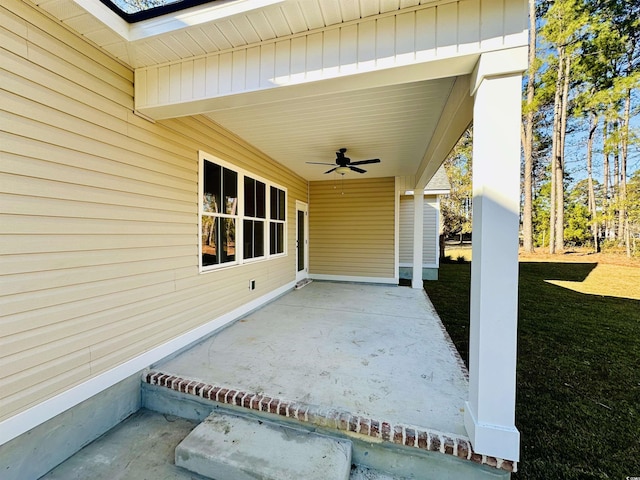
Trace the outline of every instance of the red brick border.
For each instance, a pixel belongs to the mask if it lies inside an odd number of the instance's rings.
[[[197,380],[183,378],[150,370],[143,375],[143,382],[221,403],[278,415],[318,426],[356,433],[393,443],[427,451],[438,452],[510,472],[517,472],[517,462],[474,453],[468,437],[443,433],[438,431],[399,424],[353,415],[348,412],[329,408],[324,408],[295,401],[291,402],[269,396],[206,384]]]

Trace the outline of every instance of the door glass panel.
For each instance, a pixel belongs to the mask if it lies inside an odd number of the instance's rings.
[[[300,271],[304,270],[305,257],[304,259],[305,251],[304,224],[305,211],[297,211],[297,253],[298,251],[297,260],[298,265],[296,270]]]

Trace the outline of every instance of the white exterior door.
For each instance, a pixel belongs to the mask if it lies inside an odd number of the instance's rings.
[[[308,278],[308,204],[296,200],[296,283],[307,278]]]

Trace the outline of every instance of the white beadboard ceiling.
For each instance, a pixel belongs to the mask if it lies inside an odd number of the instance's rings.
[[[355,161],[380,157],[381,163],[361,166],[368,172],[362,176],[413,176],[425,152],[427,140],[431,137],[455,79],[437,80],[337,94],[327,95],[219,111],[209,114],[213,121],[223,125],[308,180],[324,180],[338,177],[336,173],[325,175],[330,166],[310,165],[305,162],[334,162],[337,150],[342,147],[348,149],[346,156]],[[349,173],[351,177],[360,177],[359,173]]]
[[[424,155],[455,79],[447,78],[438,80],[367,89],[354,92],[315,96],[288,101],[219,110],[208,114],[212,119],[308,180],[332,179],[335,174],[323,175],[330,166],[309,165],[306,161],[334,163],[336,150],[343,147],[348,149],[347,156],[353,161],[379,157],[382,163],[363,166],[369,176],[409,176],[414,174]],[[124,63],[135,69],[232,49],[318,29],[433,2],[429,0],[240,0],[217,1],[184,11],[131,25],[127,24],[96,0],[30,0],[35,4]],[[438,0],[437,4],[448,3],[452,0]]]

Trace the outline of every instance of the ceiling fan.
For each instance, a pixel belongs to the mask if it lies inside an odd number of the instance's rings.
[[[360,165],[376,163],[380,163],[380,159],[373,159],[351,162],[350,158],[346,157],[345,154],[347,150],[346,148],[340,148],[336,154],[335,167],[325,172],[326,175],[334,171],[342,175],[350,171],[354,171],[363,174],[367,171],[356,166]],[[305,162],[309,164],[329,165],[333,166],[335,164],[318,162]]]

